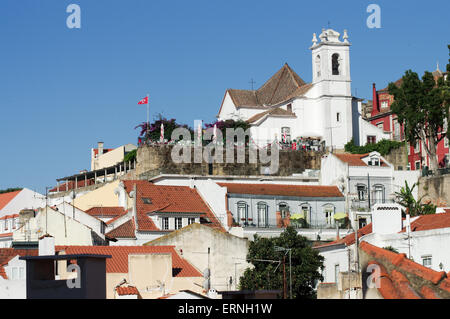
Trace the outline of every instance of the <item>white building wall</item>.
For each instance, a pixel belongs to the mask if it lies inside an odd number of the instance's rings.
[[[13,214],[17,214],[23,209],[36,209],[45,206],[45,196],[26,188],[19,192],[7,205],[0,210],[0,217],[7,215]]]
[[[340,247],[338,248],[329,250],[321,251],[320,255],[324,257],[324,264],[325,268],[322,274],[324,278],[323,282],[329,283],[336,282],[337,284],[336,277],[336,266],[340,267],[339,268],[339,272],[344,272],[348,271],[349,267],[349,262],[348,264],[349,256],[349,247]]]
[[[19,256],[15,256],[14,258],[10,260],[6,266],[4,266],[8,279],[0,278],[0,299],[26,299],[26,262],[23,260],[19,260]]]

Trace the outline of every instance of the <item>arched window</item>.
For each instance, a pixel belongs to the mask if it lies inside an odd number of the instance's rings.
[[[365,201],[366,199],[367,193],[367,189],[366,185],[362,184],[357,184],[356,189],[357,187],[358,200],[361,201]]]
[[[248,226],[248,206],[246,202],[245,201],[241,201],[237,203],[237,215],[236,222],[245,226]]]
[[[340,73],[339,55],[339,54],[336,53],[332,55],[332,75],[339,75]]]
[[[385,202],[385,193],[384,186],[380,184],[377,184],[373,186],[373,202],[374,204],[383,203]]]
[[[268,227],[268,207],[266,203],[264,202],[260,202],[257,204],[258,220],[258,227]]]
[[[334,217],[335,211],[335,206],[332,204],[324,204],[322,210],[323,208],[323,211],[325,219],[325,227],[334,227],[335,225],[335,221]]]
[[[302,216],[303,214],[305,225],[303,226],[308,227],[312,223],[311,216],[311,206],[309,203],[305,202],[306,203],[302,203],[298,206],[300,206],[300,212]]]
[[[316,72],[316,76],[319,77],[321,76],[321,60],[320,55],[317,55],[315,59],[315,66]]]
[[[289,213],[289,208],[288,204],[284,202],[280,202],[278,205],[279,211],[281,215],[281,218],[286,218],[288,213]]]

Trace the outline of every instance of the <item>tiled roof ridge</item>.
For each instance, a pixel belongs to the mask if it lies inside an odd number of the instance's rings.
[[[373,245],[364,241],[358,246],[373,259],[369,264],[374,263],[380,265],[384,262],[389,262],[392,266],[392,270],[388,276],[393,283],[397,288],[401,297],[406,299],[421,298],[421,296],[425,298],[440,298],[439,291],[444,291],[447,295],[450,293],[450,280],[445,272],[439,272],[426,267],[411,260],[406,257],[406,254],[399,254]],[[415,278],[420,278],[429,284],[422,283],[420,287],[420,293],[414,290],[411,285],[408,277]],[[436,292],[433,288],[440,290]],[[384,294],[381,290],[380,293]]]

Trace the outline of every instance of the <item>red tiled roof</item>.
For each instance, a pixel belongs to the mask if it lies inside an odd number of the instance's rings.
[[[170,253],[172,254],[172,266],[173,276],[178,277],[201,277],[202,275],[199,271],[186,260],[184,259],[175,251],[174,246],[56,246],[56,251],[60,252],[63,251],[67,254],[99,254],[110,255],[113,257],[106,259],[106,269],[107,273],[128,273],[128,256],[131,254],[147,254]]]
[[[368,156],[369,154],[370,153],[362,154],[361,154],[339,153],[341,154],[332,154],[335,156],[343,162],[348,163],[350,167],[351,166],[368,166],[362,159]],[[380,163],[382,167],[386,167],[387,165],[386,163],[380,160]]]
[[[336,186],[299,185],[270,184],[232,183],[216,183],[222,187],[227,187],[227,193],[242,194],[265,195],[292,196],[297,197],[343,197],[343,195]]]
[[[355,154],[344,153],[340,154],[332,154],[342,161],[349,164],[351,166],[367,166],[367,164],[361,159],[368,155],[368,153],[364,154]]]
[[[8,262],[16,256],[18,255],[21,256],[37,256],[38,254],[38,250],[36,249],[22,249],[4,248],[0,248],[0,276],[4,278],[4,279],[8,279],[5,271],[4,266],[8,264]]]
[[[381,295],[386,299],[399,299],[440,298],[443,296],[449,296],[450,290],[450,281],[445,272],[439,272],[414,262],[408,259],[405,254],[399,254],[377,247],[366,242],[362,242],[359,246],[362,251],[366,253],[370,260],[369,264],[376,264],[380,266],[381,274],[381,281],[378,288]],[[392,270],[388,273],[386,267]],[[418,278],[411,281],[410,278]]]
[[[140,296],[140,294],[137,288],[133,286],[118,286],[117,288],[116,286],[116,291],[120,296],[127,295],[135,295]]]
[[[196,189],[185,186],[176,186],[156,185],[147,181],[137,180],[124,180],[125,189],[129,192],[133,191],[134,184],[137,188],[136,200],[137,216],[137,224],[138,230],[145,231],[160,231],[147,214],[154,212],[166,213],[200,213],[211,221],[210,226],[224,230],[219,221],[198,193]],[[144,203],[143,198],[147,198],[151,200],[151,204]]]
[[[433,229],[448,228],[450,227],[450,213],[442,213],[426,215],[422,215],[411,223],[411,230],[412,232],[416,231],[431,230]],[[406,231],[405,227],[401,232],[405,232]]]
[[[127,213],[127,211],[122,207],[118,206],[118,207],[113,206],[115,207],[93,207],[85,211],[88,214],[92,216],[99,217],[117,217]]]
[[[16,191],[0,194],[0,210],[4,208],[13,198],[19,194],[22,190],[17,190],[19,191]]]
[[[12,237],[13,233],[12,232],[8,233],[0,234],[0,238],[11,237]]]
[[[115,228],[106,234],[108,237],[119,238],[136,238],[135,235],[135,225],[134,220],[132,217],[130,220],[119,226]]]

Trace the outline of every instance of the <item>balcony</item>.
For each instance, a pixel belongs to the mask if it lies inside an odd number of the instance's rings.
[[[370,203],[369,205],[369,200],[360,200],[356,198],[351,198],[350,201],[350,210],[360,212],[370,212],[372,207],[377,204],[395,203],[394,199],[391,198],[387,199],[380,199],[372,198],[370,199]]]

